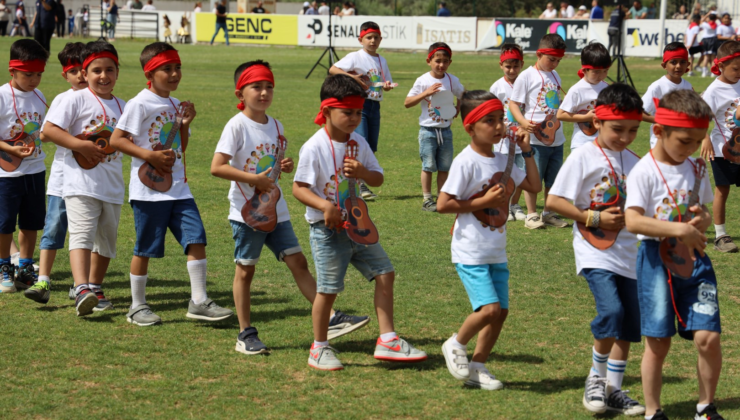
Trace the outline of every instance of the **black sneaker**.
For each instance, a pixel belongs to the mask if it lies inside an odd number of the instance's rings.
[[[17,289],[27,289],[34,285],[38,280],[38,276],[34,269],[33,264],[28,264],[23,266],[16,269],[15,278],[15,285]]]
[[[696,420],[725,420],[717,411],[716,407],[712,402],[701,412],[696,414],[694,418]]]
[[[626,415],[631,416],[644,414],[645,410],[645,407],[641,405],[636,401],[630,398],[627,394],[630,391],[622,390],[615,390],[609,394],[606,407],[608,411],[614,411]],[[606,389],[610,389],[608,385]]]
[[[93,291],[86,287],[85,286],[76,296],[76,304],[75,302],[77,316],[83,316],[91,314],[98,303],[98,299]]]
[[[436,203],[433,199],[426,199],[423,201],[422,210],[424,211],[433,212],[437,212],[437,208]]]
[[[367,186],[366,184],[362,183],[361,182],[360,187],[361,197],[366,201],[372,201],[376,200],[377,196],[377,195],[372,192]]]
[[[248,327],[239,333],[235,349],[237,351],[248,355],[267,354],[270,353],[265,344],[260,341],[258,337],[258,333],[256,327]]]
[[[353,316],[345,314],[336,309],[334,317],[330,320],[327,339],[330,340],[352,332],[363,327],[369,323],[370,319],[368,316]]]
[[[669,420],[667,416],[665,414],[661,409],[658,409],[654,415],[653,414],[652,420]]]

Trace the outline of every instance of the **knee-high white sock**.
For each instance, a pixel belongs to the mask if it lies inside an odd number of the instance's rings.
[[[138,275],[130,274],[130,278],[132,298],[131,309],[138,307],[139,305],[146,304],[145,290],[148,277],[148,274],[142,275]]]
[[[627,363],[627,361],[623,361],[610,359],[609,358],[607,366],[607,379],[613,390],[620,390],[621,388]]]
[[[725,224],[718,225],[716,224],[714,225],[716,232],[716,237],[719,237],[727,234]]]
[[[191,285],[191,298],[195,304],[200,304],[208,299],[206,291],[207,263],[207,259],[202,260],[188,261],[187,266],[190,277]]]
[[[589,376],[593,376],[606,377],[607,371],[607,362],[609,354],[602,354],[598,353],[595,349],[592,349],[592,367]]]

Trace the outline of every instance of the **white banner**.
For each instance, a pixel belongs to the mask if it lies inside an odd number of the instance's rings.
[[[414,17],[414,25],[416,34],[415,41],[415,49],[426,49],[432,44],[436,42],[444,42],[448,44],[453,51],[476,51],[476,42],[477,18],[422,17]]]
[[[657,20],[640,20],[630,19],[625,21],[623,36],[623,52],[625,56],[652,57],[662,57],[662,52],[660,49],[660,22]],[[665,37],[664,46],[672,42],[684,42],[685,34],[688,27],[688,20],[665,20]]]

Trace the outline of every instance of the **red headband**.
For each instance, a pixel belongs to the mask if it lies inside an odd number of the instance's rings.
[[[684,113],[674,111],[663,107],[659,107],[659,101],[657,98],[653,98],[654,104],[655,102],[656,111],[654,119],[656,124],[672,127],[687,128],[694,128],[707,129],[711,120],[709,119],[694,118]]]
[[[716,75],[721,75],[721,71],[719,69],[719,63],[723,63],[724,62],[729,61],[735,58],[740,57],[740,52],[736,53],[728,56],[726,56],[720,59],[716,59],[714,60],[714,64],[711,68],[711,72]]]
[[[320,110],[314,121],[319,126],[326,124],[326,119],[323,115],[323,108],[329,107],[347,109],[363,109],[365,99],[360,96],[348,96],[341,100],[334,98],[329,98],[321,102]]]
[[[270,82],[274,87],[275,85],[273,72],[266,66],[258,64],[257,65],[253,65],[245,69],[240,76],[236,86],[237,90],[240,90],[244,87],[252,83],[263,81]],[[244,103],[239,103],[236,107],[240,110],[244,110]]]
[[[536,52],[541,54],[553,56],[558,57],[563,57],[565,53],[565,49],[547,48],[541,48],[543,49],[538,49]]]
[[[609,69],[610,67],[597,66],[587,65],[582,65],[581,69],[579,69],[577,73],[580,79],[581,78],[582,79],[585,75],[584,71],[583,70],[589,69],[594,70]]]
[[[515,59],[523,62],[523,57],[521,53],[517,50],[513,50],[504,51],[501,55],[500,60],[500,64],[502,64],[507,60],[511,59]]]
[[[376,33],[380,35],[381,34],[380,30],[372,28],[368,28],[370,29],[366,29],[360,32],[359,37],[360,39],[364,38],[364,36],[370,33]]]
[[[492,112],[499,110],[503,110],[503,106],[502,102],[498,99],[491,99],[481,104],[475,108],[464,118],[463,125],[466,126],[474,124],[486,115]]]
[[[102,51],[102,52],[90,54],[84,61],[82,65],[82,69],[86,69],[94,60],[102,58],[110,58],[115,64],[118,68],[119,63],[118,62],[118,58],[112,53],[108,51]]]
[[[431,60],[435,53],[439,51],[443,51],[447,53],[451,59],[452,53],[451,49],[450,49],[446,47],[438,47],[434,49],[428,54],[427,60]]]
[[[684,48],[682,48],[672,51],[668,51],[664,52],[663,57],[663,63],[667,62],[674,59],[683,59],[688,61],[689,57],[688,50]]]
[[[171,63],[182,64],[178,52],[175,50],[169,50],[158,54],[153,57],[144,67],[144,72],[149,72],[153,71],[159,67]],[[151,89],[151,81],[147,81],[147,86]]]
[[[628,112],[624,112],[617,109],[615,105],[600,105],[595,107],[594,112],[595,116],[601,121],[622,120],[632,120],[643,121],[643,113],[637,110]]]
[[[82,65],[79,61],[75,60],[69,60],[63,67],[63,73],[65,73],[65,74],[76,67],[81,67]]]
[[[9,60],[9,70],[17,70],[22,72],[26,72],[30,73],[35,72],[44,72],[45,68],[46,62],[42,60],[31,60],[27,61],[15,60]]]

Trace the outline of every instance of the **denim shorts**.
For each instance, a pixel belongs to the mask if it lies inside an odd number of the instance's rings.
[[[502,309],[509,309],[509,287],[508,283],[509,277],[509,272],[507,263],[492,264],[470,265],[456,263],[455,266],[461,280],[465,288],[474,312],[479,311],[481,307],[490,304],[499,303]]]
[[[258,263],[264,244],[273,252],[278,261],[283,261],[284,257],[302,252],[302,250],[289,220],[277,224],[275,230],[269,233],[260,232],[253,229],[244,223],[230,220],[232,228],[233,238],[235,242],[234,261],[237,265],[254,266]]]
[[[452,134],[450,127],[442,128],[424,127],[420,127],[418,139],[419,140],[420,156],[422,163],[422,171],[429,172],[449,172],[454,156],[454,152]],[[439,143],[438,134],[442,140],[442,144]]]
[[[137,237],[133,255],[150,258],[164,258],[165,242],[165,237],[168,228],[183,248],[184,253],[187,254],[188,246],[192,244],[207,244],[205,230],[195,200],[190,199],[159,201],[153,202],[134,200],[130,203],[133,209],[135,228]]]
[[[563,145],[551,147],[546,146],[532,145],[532,148],[536,150],[534,158],[539,174],[540,180],[545,182],[545,188],[551,188],[555,181],[557,175],[563,163]]]
[[[345,231],[338,231],[326,228],[324,222],[318,222],[310,225],[310,243],[316,270],[317,292],[327,294],[338,294],[344,290],[344,279],[350,262],[369,282],[373,280],[376,276],[393,272],[394,268],[386,253],[379,243],[368,246],[355,244],[348,236]]]
[[[380,111],[380,102],[372,100],[366,99],[364,103],[362,114],[362,119],[360,124],[354,131],[365,138],[373,153],[377,152],[381,116]]]
[[[514,162],[516,167],[526,172],[526,167],[525,160],[521,153],[519,153],[515,155],[515,160]]]
[[[583,268],[580,273],[587,281],[596,303],[597,316],[591,323],[591,330],[595,339],[602,339],[615,337],[616,339],[635,343],[641,341],[640,324],[640,310],[637,289],[637,281],[603,269]]]
[[[667,272],[659,254],[659,241],[644,240],[638,249],[637,264],[638,292],[641,316],[641,329],[644,336],[659,338],[673,336],[677,333],[676,323],[677,319],[668,282]],[[675,305],[681,318],[686,324],[685,328],[679,323],[678,332],[681,337],[689,340],[693,339],[693,331],[703,330],[721,333],[720,316],[717,293],[717,280],[709,256],[699,257],[698,252],[691,278],[686,280],[672,276]]]
[[[40,244],[40,250],[56,250],[64,248],[68,225],[65,201],[60,196],[48,195],[48,204],[44,229]]]
[[[16,223],[21,230],[39,231],[43,229],[46,214],[45,181],[45,170],[39,173],[14,177],[0,177],[0,234],[10,234],[15,231]]]

